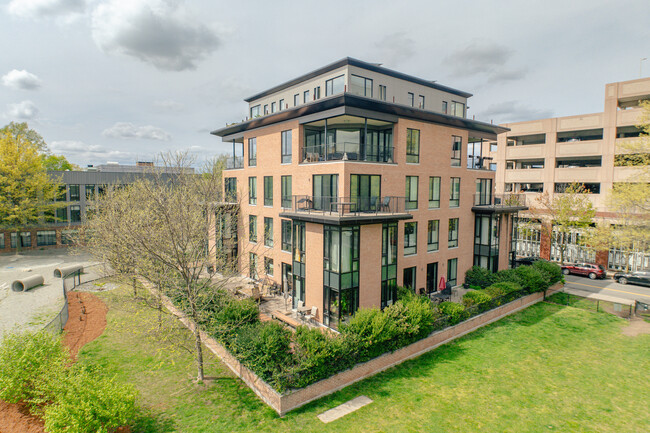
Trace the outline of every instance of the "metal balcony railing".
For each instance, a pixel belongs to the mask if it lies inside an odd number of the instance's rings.
[[[339,161],[343,160],[394,163],[394,150],[393,146],[363,145],[357,142],[343,142],[339,143],[331,143],[322,145],[310,146],[306,146],[302,148],[302,163],[312,162],[333,161]]]
[[[236,156],[234,157],[228,157],[226,160],[226,169],[239,169],[244,167],[244,159],[245,158]]]
[[[405,197],[388,196],[382,197],[346,197],[294,195],[292,202],[292,212],[301,212],[340,216],[355,215],[353,216],[375,214],[379,215],[390,214],[403,214],[408,212],[405,208]]]

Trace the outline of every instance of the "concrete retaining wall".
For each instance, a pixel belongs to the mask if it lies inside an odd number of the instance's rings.
[[[206,346],[214,353],[266,403],[282,416],[290,411],[322,397],[333,393],[352,384],[406,361],[417,357],[455,339],[539,302],[544,299],[544,292],[539,292],[526,296],[471,318],[454,326],[433,333],[429,336],[394,352],[383,355],[306,387],[280,394],[241,363],[213,338],[201,331],[202,338]],[[165,306],[183,322],[189,329],[194,330],[194,323],[182,315],[166,297],[164,301]],[[547,290],[547,295],[560,290],[564,284],[558,283]],[[150,290],[154,290],[149,284],[145,284]]]

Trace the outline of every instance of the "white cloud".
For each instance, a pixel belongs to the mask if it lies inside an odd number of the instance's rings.
[[[155,100],[154,105],[158,110],[168,112],[182,112],[185,108],[184,104],[178,102],[170,99],[166,100],[162,100],[156,101]]]
[[[52,17],[67,17],[80,14],[84,12],[86,5],[86,0],[13,0],[7,5],[7,10],[10,15],[21,18],[31,18],[29,19]]]
[[[24,90],[34,90],[40,87],[42,83],[40,79],[35,75],[25,70],[18,70],[14,69],[9,72],[2,77],[3,84],[8,87]]]
[[[483,41],[475,41],[448,56],[444,62],[452,67],[452,73],[460,77],[485,76],[487,82],[492,84],[523,79],[526,75],[528,71],[524,68],[520,68],[514,69],[506,64],[512,57],[514,50],[495,43]]]
[[[26,100],[21,102],[13,104],[8,104],[8,110],[5,114],[6,117],[24,120],[30,120],[35,118],[38,114],[39,110],[32,101]]]
[[[63,140],[59,141],[53,141],[48,145],[53,154],[62,154],[69,160],[84,166],[89,163],[95,163],[104,162],[110,160],[116,160],[122,162],[132,162],[136,156],[133,152],[128,152],[112,149],[107,149],[99,145],[93,145],[87,144],[81,141],[71,140]]]
[[[124,139],[145,139],[165,141],[171,140],[171,135],[167,132],[160,128],[149,125],[143,126],[136,126],[131,123],[125,122],[117,122],[111,127],[106,129],[101,133],[106,137]]]
[[[199,22],[199,17],[193,15],[177,0],[131,0],[127,2],[116,0],[110,0],[96,7],[92,14],[92,34],[97,45],[106,53],[117,53],[133,57],[150,64],[161,70],[181,71],[195,69],[198,62],[204,58],[218,47],[220,43],[215,30]]]
[[[494,120],[495,123],[503,123],[548,118],[553,115],[553,111],[548,109],[538,108],[533,108],[518,101],[511,100],[509,101],[505,101],[490,105],[484,110],[477,114],[480,118],[485,119]]]

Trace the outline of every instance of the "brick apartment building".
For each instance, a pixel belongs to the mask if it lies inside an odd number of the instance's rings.
[[[605,86],[604,112],[503,124],[509,131],[499,133],[496,157],[497,166],[496,181],[496,193],[525,194],[527,206],[532,208],[536,203],[535,198],[545,191],[551,195],[561,193],[568,184],[575,182],[584,185],[597,212],[597,224],[617,224],[617,216],[607,206],[607,197],[614,183],[636,181],[639,168],[632,165],[617,151],[617,145],[623,141],[637,139],[641,131],[636,128],[642,110],[639,104],[650,99],[650,77],[636,80],[612,83]],[[517,250],[519,255],[535,255],[546,259],[559,260],[559,251],[544,230],[536,229],[518,233]],[[598,253],[580,246],[577,238],[581,233],[576,232],[571,235],[567,261],[581,261],[596,262],[612,269],[625,269],[623,251],[613,250]],[[640,246],[629,258],[632,270],[650,270],[650,251]],[[523,218],[532,217],[529,213],[523,212],[519,215]]]
[[[465,271],[475,264],[495,270],[509,267],[513,216],[524,208],[517,195],[497,196],[493,194],[495,173],[487,156],[490,146],[506,128],[465,118],[469,93],[347,57],[248,98],[250,119],[212,132],[233,146],[224,175],[225,194],[238,208],[238,232],[227,236],[235,241],[238,271],[255,279],[271,279],[292,294],[293,308],[317,307],[317,320],[332,328],[361,307],[386,306],[396,301],[396,287],[401,284],[422,292],[435,292],[443,279],[454,285],[462,283]]]

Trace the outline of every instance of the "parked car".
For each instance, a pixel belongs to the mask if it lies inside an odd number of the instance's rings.
[[[601,265],[592,264],[586,263],[575,264],[562,266],[562,271],[564,275],[572,274],[579,275],[587,276],[591,279],[595,279],[599,278],[602,279],[606,278],[606,272],[605,268]]]
[[[650,286],[650,272],[644,271],[638,271],[634,272],[619,272],[614,275],[614,279],[618,282],[622,284],[626,284],[628,283],[642,285]]]
[[[522,265],[531,265],[535,262],[541,260],[539,257],[531,256],[527,257],[524,257],[516,259],[515,260],[514,268]]]

